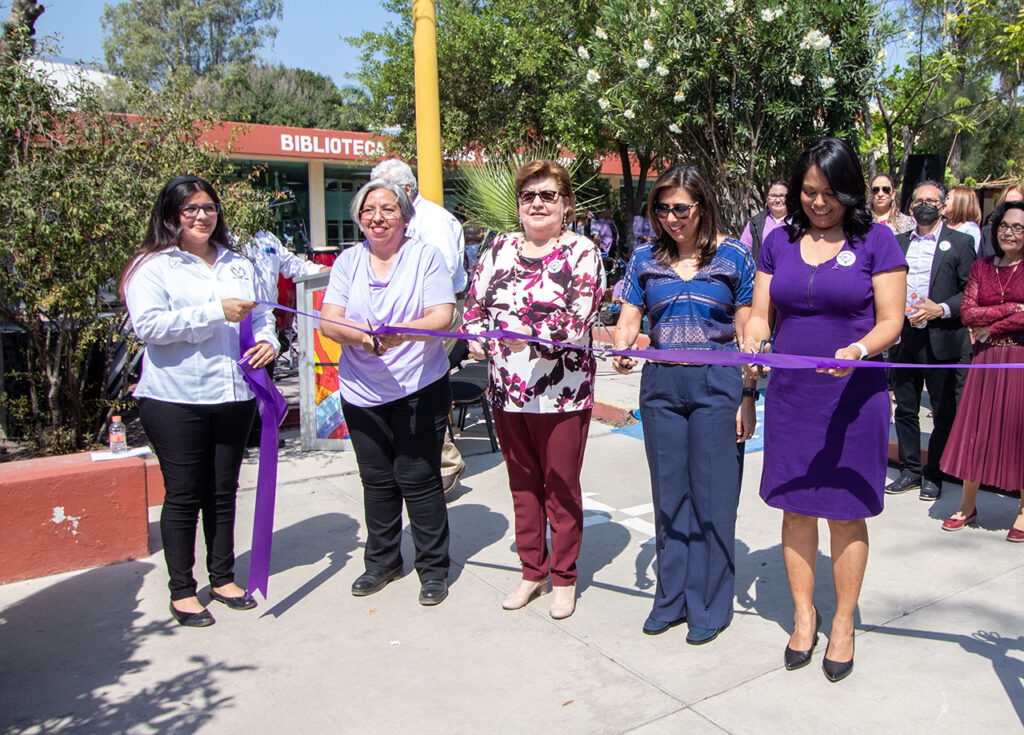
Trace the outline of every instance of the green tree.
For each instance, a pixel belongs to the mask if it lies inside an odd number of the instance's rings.
[[[8,17],[3,24],[3,34],[0,38],[0,63],[10,63],[34,52],[34,23],[46,9],[35,0],[14,0]]]
[[[197,77],[222,74],[231,65],[252,63],[256,58],[256,52],[264,43],[275,38],[277,30],[270,22],[281,17],[282,0],[125,0],[117,4],[104,6],[103,26],[107,36],[104,41],[105,57],[110,71],[140,84],[158,88],[172,81],[188,84]]]
[[[567,52],[571,39],[585,33],[593,21],[599,2],[590,0],[436,0],[437,38],[442,136],[442,146],[454,157],[471,148],[513,152],[524,144],[543,141],[551,136],[560,93],[575,83],[566,72]],[[397,17],[382,33],[370,32],[346,40],[362,49],[362,64],[355,78],[368,90],[370,98],[369,120],[374,129],[400,128],[392,149],[410,157],[415,151],[415,105],[413,64],[412,19],[409,0],[383,0],[382,5]]]
[[[640,157],[649,156],[663,166],[681,160],[698,166],[714,185],[728,226],[737,232],[753,207],[763,204],[762,195],[770,181],[785,176],[795,157],[809,142],[826,134],[853,138],[877,54],[869,32],[876,12],[869,0],[844,0],[827,4],[809,0],[609,0],[603,4],[594,30],[576,49],[571,67],[583,101],[610,136]]]
[[[192,96],[200,107],[211,115],[227,120],[264,124],[362,131],[367,130],[364,120],[367,98],[363,91],[354,87],[339,89],[329,77],[310,71],[277,65],[248,65],[223,78],[204,77],[198,80],[192,91]]]
[[[956,180],[985,178],[1005,172],[1022,150],[1019,135],[1022,123],[1015,101],[1024,78],[1019,60],[1023,39],[1024,11],[1016,0],[911,0],[901,4],[892,34],[909,52],[890,69],[876,80],[868,124],[872,150],[883,157],[886,169],[900,182],[904,175],[909,157],[916,152],[939,153],[948,163],[951,177]]]
[[[207,123],[180,99],[143,90],[131,105],[142,113],[138,118],[104,113],[94,87],[81,80],[62,90],[49,78],[17,63],[0,65],[0,161],[5,173],[0,180],[0,319],[22,330],[26,346],[24,371],[6,375],[8,388],[2,399],[11,419],[11,434],[24,436],[48,451],[59,452],[81,447],[95,437],[114,406],[102,395],[124,312],[116,292],[117,278],[140,243],[156,192],[170,176],[189,171],[210,178],[223,194],[225,214],[236,237],[245,238],[269,220],[268,200],[245,182],[232,179],[228,159],[199,142]]]

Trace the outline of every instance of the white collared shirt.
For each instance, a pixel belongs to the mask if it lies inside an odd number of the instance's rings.
[[[913,295],[922,298],[930,298],[930,277],[937,246],[940,241],[943,226],[941,222],[934,231],[926,235],[919,235],[916,228],[910,232],[910,239],[906,257],[909,268],[907,276],[907,304],[912,305],[916,300]],[[946,303],[940,303],[945,317],[949,318],[951,311]]]
[[[254,261],[262,286],[263,292],[268,298],[263,300],[277,302],[278,278],[279,274],[291,279],[299,276],[316,274],[321,271],[321,266],[315,262],[303,260],[287,249],[276,236],[265,230],[257,233],[245,248],[246,254]]]
[[[254,264],[246,257],[220,247],[212,269],[197,256],[176,247],[145,256],[125,286],[125,296],[134,331],[146,345],[141,379],[134,392],[135,396],[180,403],[211,404],[247,400],[253,397],[237,364],[240,358],[239,325],[227,321],[220,301],[224,299],[266,300],[257,280]],[[278,350],[273,313],[269,306],[259,305],[252,311],[255,341],[267,341]]]
[[[407,226],[406,233],[409,237],[414,237],[439,249],[442,254],[456,294],[465,292],[467,285],[467,277],[464,266],[465,241],[461,222],[443,207],[422,197],[419,193],[413,201],[414,215]]]

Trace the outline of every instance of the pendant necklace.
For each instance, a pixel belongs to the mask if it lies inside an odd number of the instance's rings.
[[[1018,261],[1012,268],[1010,275],[1004,285],[1000,276],[998,266],[996,269],[996,278],[1001,298],[1000,303],[1005,303],[1006,297],[1006,292],[1014,275],[1016,274],[1020,261]]]

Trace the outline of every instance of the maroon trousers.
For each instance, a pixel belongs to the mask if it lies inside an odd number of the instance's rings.
[[[492,411],[507,470],[514,504],[516,545],[525,580],[540,581],[551,575],[553,586],[568,586],[575,583],[577,576],[576,564],[582,540],[583,516],[580,475],[591,414],[591,410],[557,413],[526,413],[508,412],[496,407]],[[546,540],[546,530],[549,523],[551,530],[550,559]]]

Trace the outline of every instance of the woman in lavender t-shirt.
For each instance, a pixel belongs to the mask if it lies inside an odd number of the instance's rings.
[[[451,399],[447,359],[441,339],[402,335],[372,336],[351,327],[403,326],[428,330],[446,330],[451,322],[455,301],[452,282],[439,249],[404,234],[414,210],[404,188],[377,179],[363,186],[352,200],[351,211],[366,238],[364,242],[344,252],[333,265],[323,304],[321,332],[341,345],[338,369],[344,412],[363,485],[367,539],[364,556],[365,571],[352,585],[353,596],[374,594],[403,573],[401,551],[403,499],[416,549],[415,567],[421,583],[420,605],[437,605],[447,596],[449,530],[440,471],[441,451]]]

